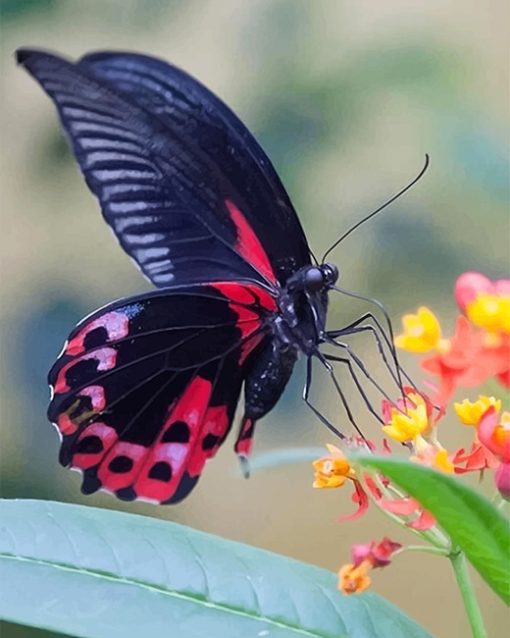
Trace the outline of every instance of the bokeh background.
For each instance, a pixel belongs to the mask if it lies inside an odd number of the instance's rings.
[[[402,0],[250,0],[1,0],[1,12],[1,261],[1,428],[1,488],[5,497],[44,498],[126,510],[177,521],[203,530],[293,556],[334,570],[347,559],[352,542],[365,542],[389,532],[405,540],[405,534],[391,529],[376,511],[359,523],[337,525],[336,516],[352,507],[347,491],[318,492],[311,489],[312,472],[308,463],[257,472],[248,482],[242,479],[229,441],[188,501],[172,508],[123,504],[106,495],[80,496],[78,476],[57,465],[58,438],[44,416],[48,397],[46,373],[72,326],[83,316],[107,301],[149,288],[113,240],[68,151],[51,104],[34,82],[14,65],[13,50],[22,45],[40,46],[74,57],[101,48],[131,49],[163,57],[195,75],[222,97],[246,122],[272,158],[297,208],[313,249],[320,253],[339,234],[405,184],[421,167],[426,151],[432,156],[431,168],[419,185],[382,215],[352,236],[334,255],[346,287],[382,299],[394,319],[424,303],[433,307],[450,327],[455,310],[451,293],[455,277],[466,269],[478,269],[492,276],[503,276],[509,267],[508,168],[509,116],[509,4],[504,0],[432,0],[413,2]],[[376,576],[374,589],[400,606],[439,637],[460,638],[468,634],[459,597],[446,561],[409,555]],[[303,371],[299,368],[279,406],[258,426],[255,454],[288,447],[320,445],[332,439],[300,401]],[[477,581],[491,637],[502,635],[508,616],[483,583]],[[316,401],[342,425],[346,422],[331,387],[320,379],[315,388]],[[331,325],[338,325],[361,312],[362,306],[339,297],[332,302]],[[341,378],[368,436],[374,436],[378,425],[363,411],[346,377]],[[380,372],[374,345],[367,336],[353,343],[374,371]],[[6,625],[2,638],[48,634]],[[459,430],[452,420],[446,439],[458,442]]]

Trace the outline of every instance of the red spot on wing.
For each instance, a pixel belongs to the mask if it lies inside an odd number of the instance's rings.
[[[69,370],[78,363],[84,360],[95,359],[97,362],[97,371],[105,371],[114,368],[116,363],[117,352],[114,348],[104,347],[95,350],[80,357],[73,359],[62,367],[58,374],[54,389],[56,393],[63,393],[71,390],[67,382],[66,375]]]
[[[99,467],[97,475],[102,484],[102,488],[111,491],[115,491],[130,486],[139,472],[146,456],[148,450],[145,446],[120,440],[118,440],[102,461]],[[129,467],[121,471],[114,471],[115,463],[120,460],[124,462]]]
[[[114,428],[100,422],[97,422],[85,428],[78,438],[77,445],[78,451],[73,455],[70,466],[84,470],[93,467],[98,464],[105,455],[107,451],[117,441],[118,436]],[[87,450],[88,441],[90,444]]]
[[[212,392],[212,382],[197,376],[192,380],[179,400],[170,408],[169,415],[156,442],[145,460],[139,476],[133,485],[138,497],[161,502],[169,500],[177,489],[182,476],[188,468],[188,462],[195,445],[200,445],[199,437]],[[166,432],[171,430],[172,426],[178,422],[183,422],[189,427],[189,440],[184,443],[178,442],[162,443]],[[151,474],[156,466],[161,463],[166,464],[171,468],[171,477],[167,480],[152,478]]]
[[[63,435],[70,435],[76,432],[78,426],[73,422],[71,418],[67,413],[62,413],[64,414],[59,415],[56,423],[59,430]]]
[[[244,417],[242,422],[240,431],[235,446],[235,451],[238,455],[246,457],[250,455],[251,451],[254,431],[255,421],[252,419]]]
[[[128,335],[129,331],[129,319],[127,315],[121,312],[112,311],[91,321],[80,330],[68,343],[65,349],[65,353],[72,356],[84,352],[84,342],[87,335],[94,330],[98,328],[105,328],[107,335],[107,341],[109,342],[118,340]]]
[[[191,476],[198,476],[202,471],[207,459],[212,458],[218,450],[228,430],[230,421],[226,405],[209,407],[205,414],[202,425],[200,435],[200,439],[197,444],[188,463],[188,471]],[[213,444],[204,449],[203,443],[208,437],[212,437]]]
[[[56,424],[60,431],[64,435],[71,435],[77,431],[82,414],[78,411],[78,416],[75,423],[75,418],[70,415],[76,412],[81,405],[80,398],[85,397],[90,397],[91,403],[92,413],[97,413],[104,409],[106,402],[105,392],[103,387],[98,385],[93,385],[82,389],[76,396],[77,400],[67,411],[63,412],[57,417]]]
[[[239,254],[243,257],[261,273],[267,280],[276,285],[278,283],[267,255],[263,247],[248,221],[235,204],[229,200],[225,200],[225,204],[228,210],[230,217],[235,225],[237,230],[237,241],[235,247]]]

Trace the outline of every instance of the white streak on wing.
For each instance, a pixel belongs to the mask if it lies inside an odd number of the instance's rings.
[[[132,162],[136,165],[142,165],[154,170],[155,168],[154,164],[138,154],[121,153],[116,151],[97,150],[89,153],[86,157],[86,168],[92,168],[95,164],[105,162]]]
[[[156,283],[169,283],[175,279],[175,276],[171,273],[166,273],[168,274],[164,274],[153,276],[153,281]]]
[[[135,193],[141,191],[145,193],[150,192],[158,192],[160,188],[154,185],[145,183],[141,184],[131,183],[127,183],[118,183],[105,185],[102,190],[102,196],[105,201],[108,201],[116,195],[123,195],[129,193]]]
[[[92,122],[78,122],[70,122],[69,126],[73,132],[77,134],[82,133],[93,133],[99,136],[105,133],[109,135],[114,133],[121,138],[131,140],[138,143],[139,139],[137,135],[127,130],[112,126],[108,126],[103,124],[99,124]]]
[[[121,150],[129,152],[139,153],[140,149],[137,145],[131,142],[88,137],[77,138],[79,143],[84,150],[97,149],[107,149],[120,151]]]
[[[153,171],[148,171],[128,169],[99,169],[91,171],[92,176],[99,181],[114,181],[126,179],[136,179],[141,180],[145,179],[153,181],[157,174]]]
[[[155,243],[164,239],[165,235],[161,233],[135,234],[129,234],[127,233],[123,235],[123,240],[132,245],[139,244],[148,244]]]
[[[163,259],[165,260],[156,261],[146,265],[146,270],[152,274],[160,272],[164,270],[172,267],[172,261],[169,259]]]
[[[116,232],[121,233],[127,228],[131,226],[139,226],[154,223],[158,218],[148,215],[144,215],[142,216],[132,216],[119,218],[115,218],[113,222],[114,227]]]
[[[170,249],[166,247],[153,247],[151,248],[135,250],[134,253],[141,265],[152,259],[160,257],[164,257],[170,253]]]
[[[160,209],[164,208],[170,205],[172,203],[165,201],[150,202],[144,201],[132,201],[116,202],[114,201],[108,204],[108,208],[112,214],[121,214],[142,211]]]

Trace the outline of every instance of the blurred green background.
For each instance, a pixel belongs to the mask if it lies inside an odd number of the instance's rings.
[[[313,249],[320,254],[338,234],[383,202],[418,172],[428,151],[433,162],[424,180],[386,213],[358,231],[334,253],[345,287],[382,299],[394,319],[424,303],[436,309],[450,328],[455,310],[451,293],[455,277],[466,269],[478,269],[491,276],[504,275],[509,266],[508,167],[509,115],[509,4],[504,0],[430,0],[426,2],[350,0],[146,0],[1,0],[1,139],[2,279],[1,488],[5,497],[44,498],[121,509],[169,519],[334,569],[348,559],[350,545],[391,534],[400,541],[411,539],[388,525],[376,511],[359,523],[337,525],[336,516],[352,508],[348,491],[312,491],[312,471],[308,464],[262,471],[244,482],[228,441],[188,501],[171,508],[119,503],[108,495],[80,496],[78,476],[57,465],[58,438],[44,416],[48,397],[46,373],[71,328],[83,316],[108,301],[149,288],[111,236],[68,151],[51,104],[36,84],[14,64],[13,51],[21,45],[44,47],[73,57],[98,48],[133,49],[165,58],[201,79],[231,106],[255,134],[275,164],[297,208]],[[409,555],[375,577],[374,589],[407,611],[439,637],[461,638],[468,634],[459,597],[446,561]],[[300,401],[303,372],[300,367],[278,407],[259,425],[254,454],[283,447],[319,445],[332,439]],[[477,580],[491,637],[501,635],[508,619],[499,601]],[[329,384],[318,381],[314,397],[340,423],[346,422]],[[331,324],[337,326],[360,313],[361,305],[338,297],[332,301]],[[378,427],[362,409],[347,379],[341,378],[369,437]],[[373,344],[368,336],[352,342],[375,370],[378,364]],[[46,634],[6,625],[1,638],[42,636]],[[453,421],[445,439],[453,445],[460,433]]]

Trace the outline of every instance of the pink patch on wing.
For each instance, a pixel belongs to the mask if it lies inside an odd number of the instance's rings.
[[[258,238],[246,218],[235,204],[229,200],[225,200],[225,204],[228,210],[230,217],[235,225],[237,230],[237,241],[235,247],[240,254],[258,271],[269,281],[274,284],[278,283],[267,255]]]
[[[228,429],[230,421],[226,405],[209,407],[205,414],[202,425],[200,435],[200,439],[197,443],[188,464],[188,471],[191,476],[198,476],[202,471],[207,459],[212,458],[217,452]],[[204,450],[202,446],[202,442],[209,434],[218,438],[218,442],[210,448]]]
[[[65,353],[72,356],[84,352],[84,342],[87,335],[94,330],[101,327],[106,329],[108,342],[119,340],[128,335],[129,331],[129,319],[123,312],[112,311],[93,320],[82,328],[68,343],[65,349]]]
[[[198,438],[212,393],[212,385],[210,381],[200,377],[195,377],[189,384],[179,400],[171,406],[168,417],[156,442],[151,449],[133,486],[138,497],[163,502],[171,498],[178,486],[183,474],[188,467],[188,461],[195,445],[199,445]],[[189,429],[189,440],[185,443],[173,442],[163,443],[162,440],[166,432],[171,430],[172,426],[179,421],[185,422]],[[170,467],[171,476],[169,480],[151,477],[151,469],[154,473],[155,465],[166,462]]]
[[[98,362],[97,369],[99,371],[105,371],[111,369],[115,366],[117,354],[116,349],[105,347],[93,351],[71,361],[64,365],[58,374],[54,389],[56,393],[63,393],[68,391],[71,389],[68,384],[66,378],[67,372],[76,364],[84,360],[94,359]]]
[[[99,411],[103,410],[106,404],[105,392],[103,387],[98,385],[93,385],[82,389],[77,396],[85,396],[90,398],[91,400],[92,407],[94,411]]]
[[[91,453],[78,452],[72,456],[71,466],[82,469],[87,469],[98,464],[104,456],[109,448],[117,441],[118,436],[114,428],[100,422],[97,422],[85,428],[78,438],[78,444],[88,437],[97,437],[101,442],[101,449]]]

